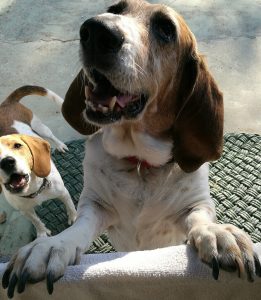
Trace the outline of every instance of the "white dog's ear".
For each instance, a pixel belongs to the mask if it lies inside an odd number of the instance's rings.
[[[26,143],[30,150],[33,158],[33,164],[32,171],[39,177],[43,178],[49,175],[49,174],[51,170],[51,161],[50,144],[46,141],[40,138],[26,135],[21,135],[20,137],[24,143]]]
[[[174,125],[174,157],[181,168],[186,172],[190,172],[194,171],[207,161],[212,161],[217,159],[221,156],[223,147],[223,96],[213,78],[209,72],[206,64],[203,58],[194,53],[188,55],[184,61],[183,69],[181,71],[181,77],[176,106],[176,117]]]

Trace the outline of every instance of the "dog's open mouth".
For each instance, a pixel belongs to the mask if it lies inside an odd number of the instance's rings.
[[[138,114],[142,112],[145,106],[147,101],[147,97],[143,94],[135,95],[125,92],[124,93],[116,89],[104,75],[94,69],[91,73],[91,77],[95,83],[95,86],[89,81],[85,87],[85,91],[87,104],[86,111],[86,115],[89,120],[101,124],[107,124],[115,122],[119,120],[123,117],[126,119],[131,119],[136,118]]]
[[[22,191],[28,183],[29,179],[29,175],[27,174],[19,174],[15,173],[11,175],[8,182],[6,183],[5,184],[5,188],[9,191],[13,193],[17,193]]]

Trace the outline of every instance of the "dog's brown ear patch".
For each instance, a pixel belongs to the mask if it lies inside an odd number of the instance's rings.
[[[32,170],[36,175],[37,176],[43,178],[49,175],[49,174],[51,170],[51,161],[50,144],[46,141],[40,138],[26,135],[22,135],[20,136],[23,142],[26,143],[30,150],[33,158],[33,165]]]
[[[85,86],[86,80],[84,80],[84,73],[82,69],[77,76],[73,81],[70,86],[65,96],[65,99],[62,106],[62,113],[66,121],[76,130],[80,133],[84,135],[88,135],[93,133],[97,131],[99,127],[87,123],[83,116],[83,113],[86,107],[85,100],[86,99],[85,94]]]
[[[190,54],[184,64],[182,72],[177,100],[176,117],[174,128],[174,156],[180,167],[186,172],[191,172],[197,169],[205,162],[215,160],[221,156],[223,147],[223,97],[216,84],[213,78],[210,74],[202,57],[196,54]]]

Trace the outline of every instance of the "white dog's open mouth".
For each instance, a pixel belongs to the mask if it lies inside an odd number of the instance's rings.
[[[20,192],[27,186],[29,179],[29,175],[27,174],[19,174],[15,173],[11,175],[8,182],[6,183],[5,184],[5,188],[12,193],[16,193]]]
[[[108,124],[119,120],[123,117],[126,119],[132,119],[136,117],[141,113],[145,106],[147,101],[147,97],[143,94],[135,95],[128,93],[123,93],[115,88],[106,77],[96,70],[94,69],[91,73],[92,79],[95,83],[95,87],[90,81],[85,88],[86,99],[87,101],[86,115],[89,120],[101,124]]]

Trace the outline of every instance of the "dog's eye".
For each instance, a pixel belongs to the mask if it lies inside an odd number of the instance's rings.
[[[127,2],[123,1],[120,1],[120,2],[114,5],[110,6],[107,10],[108,13],[116,14],[120,14],[124,12],[124,11],[127,7]]]
[[[175,41],[176,37],[176,28],[174,23],[168,17],[161,13],[157,13],[152,19],[152,29],[153,33],[156,37],[156,38],[162,42],[167,43],[172,42],[170,41]]]
[[[19,143],[15,143],[13,147],[15,149],[20,149],[22,146],[23,145]]]

